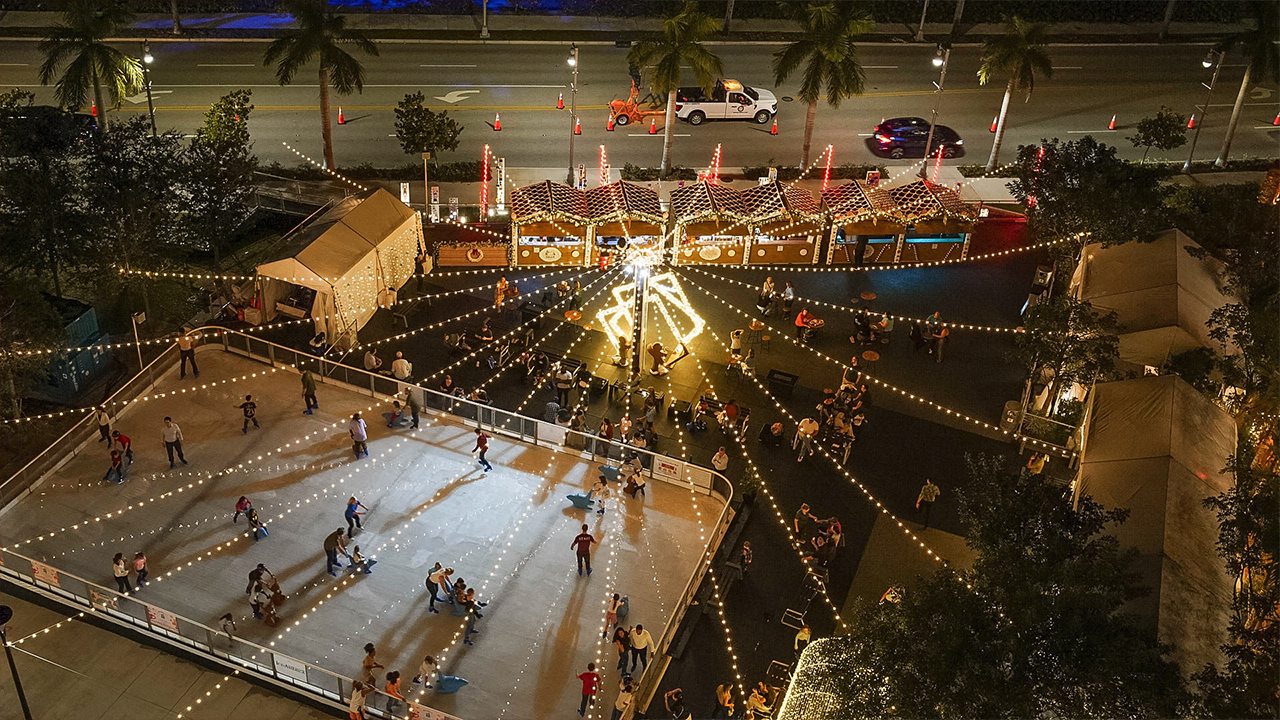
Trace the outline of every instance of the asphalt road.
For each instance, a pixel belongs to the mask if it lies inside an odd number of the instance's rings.
[[[365,92],[333,100],[343,107],[347,124],[334,126],[337,163],[390,165],[411,162],[394,138],[394,106],[408,92],[423,91],[435,108],[448,108],[466,127],[458,151],[441,159],[478,159],[485,142],[512,167],[565,167],[570,129],[569,112],[554,109],[558,92],[567,91],[570,75],[564,46],[496,44],[382,43],[380,58],[367,58]],[[1142,156],[1125,138],[1139,119],[1165,105],[1201,119],[1210,72],[1202,67],[1203,46],[1118,46],[1054,46],[1050,51],[1056,68],[1053,78],[1039,83],[1030,102],[1013,101],[1005,143],[1007,159],[1016,147],[1048,137],[1072,139],[1089,134],[1116,145],[1124,157]],[[266,161],[297,162],[297,158],[280,144],[285,140],[318,159],[321,155],[315,71],[303,72],[290,87],[279,87],[272,68],[262,67],[263,42],[158,42],[153,42],[152,78],[159,126],[193,133],[209,103],[231,88],[251,88],[256,107],[251,124],[257,152]],[[814,156],[828,143],[836,144],[835,163],[873,161],[865,140],[883,116],[915,115],[927,118],[933,106],[937,70],[931,65],[932,45],[864,46],[867,93],[835,110],[820,104],[814,138]],[[576,161],[595,166],[598,145],[606,143],[611,164],[658,165],[662,142],[637,124],[606,133],[607,102],[628,94],[626,49],[609,46],[581,47],[579,107],[584,133],[576,139]],[[799,163],[805,108],[799,101],[782,101],[778,117],[779,135],[751,122],[709,122],[697,128],[678,121],[673,161],[690,167],[708,165],[717,142],[724,144],[722,166]],[[1004,85],[983,87],[977,83],[978,47],[960,47],[952,52],[938,121],[957,130],[967,143],[967,157],[947,163],[986,163],[992,140],[989,127],[999,108]],[[1280,128],[1271,127],[1280,101],[1275,85],[1255,85],[1247,97],[1232,156],[1277,156]],[[1243,71],[1228,55],[1196,151],[1197,158],[1216,158]],[[39,54],[33,41],[4,41],[0,43],[0,86],[34,88],[41,103],[51,101],[51,89],[38,87]],[[716,45],[728,77],[769,88],[772,45]],[[145,96],[127,101],[121,113],[146,112]],[[792,81],[774,90],[780,98],[791,95],[798,85]],[[1169,158],[1186,159],[1187,146],[1166,154]],[[502,132],[494,132],[489,126],[500,111]],[[1112,114],[1117,115],[1118,130],[1106,131]]]

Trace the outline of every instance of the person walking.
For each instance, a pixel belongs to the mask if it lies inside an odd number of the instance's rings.
[[[486,460],[486,453],[489,447],[489,442],[490,436],[479,428],[475,428],[476,444],[472,452],[476,457],[479,464],[484,468],[484,472],[486,473],[492,470],[492,465]]]
[[[190,333],[185,333],[176,338],[176,343],[179,349],[180,357],[180,379],[185,379],[186,373],[186,366],[189,360],[193,373],[194,379],[199,379],[200,373],[196,361],[194,350],[195,340],[195,336]]]
[[[554,376],[554,384],[557,395],[557,402],[562,407],[568,407],[571,391],[574,385],[574,380],[573,373],[564,365],[560,364]]]
[[[112,430],[111,434],[112,440],[112,447],[121,453],[124,458],[132,465],[133,460],[133,456],[131,440],[129,437],[123,434],[118,430]]]
[[[98,406],[94,413],[100,437],[99,442],[110,440],[111,434],[111,419],[104,406]]]
[[[432,570],[428,575],[426,581],[426,585],[431,594],[431,598],[429,604],[429,611],[438,614],[439,611],[435,608],[435,602],[442,602],[438,596],[438,592],[442,587],[447,588],[449,583],[449,579],[454,572],[453,568],[442,568],[440,563],[437,562]]]
[[[345,543],[344,530],[339,528],[325,538],[323,545],[324,550],[326,554],[326,572],[335,577],[339,576],[335,569],[340,569],[344,566],[337,559],[339,554],[345,555],[350,561],[350,557],[345,548]]]
[[[175,451],[179,461],[181,461],[184,466],[188,464],[183,454],[182,443],[184,437],[180,427],[172,421],[172,418],[165,416],[163,420],[162,437],[166,447],[171,469],[175,467],[174,460]]]
[[[495,286],[494,291],[494,307],[500,309],[504,304],[509,283],[505,276],[500,276],[499,280]]]
[[[739,554],[740,579],[745,579],[753,558],[752,550],[749,541],[744,541]]]
[[[316,397],[317,383],[315,377],[310,370],[304,370],[301,376],[301,382],[303,390],[302,394],[306,407],[302,414],[312,415],[314,410],[318,408],[318,401]]]
[[[714,469],[719,473],[723,474],[727,471],[729,460],[728,456],[724,447],[720,446],[718,451],[713,457],[711,461]]]
[[[811,639],[811,631],[809,626],[805,623],[794,637],[793,648],[797,659],[808,645]]]
[[[251,421],[255,429],[260,429],[260,425],[256,418],[256,404],[252,399],[252,395],[245,395],[245,401],[238,406],[242,410],[243,416],[242,434],[246,434]]]
[[[726,681],[716,687],[716,705],[709,717],[713,720],[717,718],[725,718],[726,720],[733,718],[734,712],[733,685],[731,681]]]
[[[931,509],[940,494],[940,488],[927,478],[924,485],[921,489],[916,502],[916,508],[923,511],[924,517],[923,529],[928,529],[930,520]]]
[[[245,496],[240,496],[235,506],[235,511],[233,515],[233,523],[238,522],[238,517],[242,514],[247,514],[248,510],[252,508],[252,502]]]
[[[124,470],[121,453],[113,448],[110,452],[110,463],[107,471],[103,479],[105,481],[111,481],[121,485],[124,481]]]
[[[133,568],[136,573],[136,583],[138,588],[141,589],[146,581],[149,571],[145,554],[139,551],[135,555],[133,559]]]
[[[620,626],[615,629],[612,641],[618,654],[617,672],[625,675],[631,648],[629,630],[624,627]]]
[[[654,643],[652,636],[649,632],[644,629],[642,625],[637,624],[631,632],[630,636],[632,657],[631,666],[631,670],[634,674],[638,660],[642,674],[647,665],[649,649],[653,647]]]
[[[360,459],[362,452],[365,457],[368,457],[367,436],[367,427],[364,421],[358,412],[353,414],[351,419],[348,424],[348,428],[349,434],[353,442],[353,451],[355,455],[355,459]]]
[[[412,373],[412,364],[403,356],[403,352],[397,350],[396,355],[396,359],[392,364],[392,374],[398,380],[403,381],[407,381],[410,377]]]
[[[132,593],[134,590],[130,584],[129,577],[130,569],[122,553],[116,553],[113,559],[113,574],[119,592],[122,594]]]
[[[426,277],[428,270],[428,256],[426,255],[425,248],[420,246],[416,255],[415,260],[416,290],[417,294],[423,294]]]
[[[360,681],[354,681],[352,684],[351,696],[349,702],[349,720],[366,720],[365,710],[366,706],[367,696],[373,688]]]
[[[360,681],[371,685],[376,682],[375,671],[379,669],[385,669],[385,667],[377,661],[376,652],[376,646],[372,643],[367,643],[364,647],[365,656],[362,661]]]
[[[388,696],[386,703],[386,709],[388,714],[393,718],[399,716],[404,706],[404,698],[401,694],[400,690],[401,686],[400,678],[401,674],[399,671],[391,671],[386,674],[386,681],[384,687],[384,691]]]
[[[347,537],[352,539],[355,527],[362,529],[360,517],[363,513],[358,512],[362,508],[368,512],[367,506],[365,506],[353,496],[348,499],[344,513],[344,516],[348,525]]]
[[[588,705],[595,706],[595,696],[600,677],[596,671],[594,662],[587,664],[587,670],[576,677],[582,682],[582,697],[580,707],[578,713],[580,717],[585,715]]]
[[[581,526],[582,532],[576,536],[570,547],[576,551],[578,575],[582,577],[584,565],[586,569],[586,573],[589,577],[592,571],[591,562],[591,546],[597,542],[589,530],[589,526],[585,523]]]
[[[624,713],[630,708],[634,701],[634,685],[629,675],[624,675],[621,679],[619,685],[619,694],[615,701],[615,705],[611,714],[611,720],[620,720]]]
[[[811,456],[814,454],[813,445],[813,440],[816,436],[819,430],[819,424],[814,418],[806,417],[798,423],[797,433],[793,445],[793,449],[798,449],[799,453],[797,459],[797,463],[802,462],[806,456]]]

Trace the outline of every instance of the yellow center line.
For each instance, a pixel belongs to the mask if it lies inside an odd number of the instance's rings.
[[[501,112],[563,112],[568,116],[568,110],[559,110],[553,106],[549,107],[524,105],[479,105],[457,106],[447,105],[445,106],[425,106],[433,110]],[[313,112],[318,109],[318,105],[268,105],[254,104],[254,110],[263,111],[304,111]],[[157,112],[162,111],[205,112],[209,109],[209,105],[156,105]],[[345,113],[357,111],[395,111],[396,105],[340,105]],[[606,110],[608,105],[578,105],[579,112],[586,110]],[[147,107],[141,106],[120,107],[120,112],[147,112]],[[334,103],[331,108],[335,113],[339,105]]]

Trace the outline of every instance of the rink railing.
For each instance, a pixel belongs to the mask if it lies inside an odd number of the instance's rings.
[[[614,467],[638,454],[649,482],[658,482],[715,498],[722,503],[704,550],[655,646],[652,657],[638,681],[633,709],[646,707],[661,679],[662,662],[719,546],[731,518],[732,485],[718,472],[678,459],[591,435],[335,362],[233,330],[205,326],[201,348],[217,348],[277,367],[313,371],[318,383],[339,386],[389,402],[409,388],[421,395],[424,413],[453,415],[462,424]],[[0,547],[0,577],[165,642],[307,696],[344,712],[350,696],[352,679],[149,604],[18,553]],[[97,437],[96,422],[88,415],[0,487],[4,508],[34,487],[38,481],[81,452]],[[177,345],[171,345],[107,401],[129,400],[150,390],[178,361]],[[457,720],[454,716],[411,702],[411,720]],[[369,695],[367,714],[388,719],[381,690]]]

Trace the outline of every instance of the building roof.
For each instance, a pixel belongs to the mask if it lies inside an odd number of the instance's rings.
[[[792,220],[809,219],[818,219],[820,215],[820,205],[810,192],[797,187],[783,185],[775,181],[746,189],[740,193],[753,222],[761,223],[790,216]]]
[[[625,181],[619,181],[591,189],[585,192],[589,215],[594,222],[639,220],[661,225],[664,221],[658,193],[653,189]]]
[[[591,214],[588,208],[586,193],[570,186],[546,180],[535,184],[515,189],[512,195],[510,216],[513,222],[523,224],[542,221],[565,221],[580,225],[592,224]]]
[[[679,188],[671,193],[671,205],[673,214],[677,222],[686,224],[694,221],[724,219],[746,221],[751,217],[741,192],[720,184],[713,184],[703,181]]]
[[[918,179],[906,185],[888,189],[887,192],[901,214],[904,221],[910,224],[928,220],[949,219],[976,221],[977,211],[962,199],[956,191],[943,185],[923,179]]]
[[[854,181],[841,185],[831,186],[821,192],[821,196],[827,212],[835,222],[881,219],[900,220],[901,216],[892,196],[889,192],[879,187],[870,187],[861,181]]]

